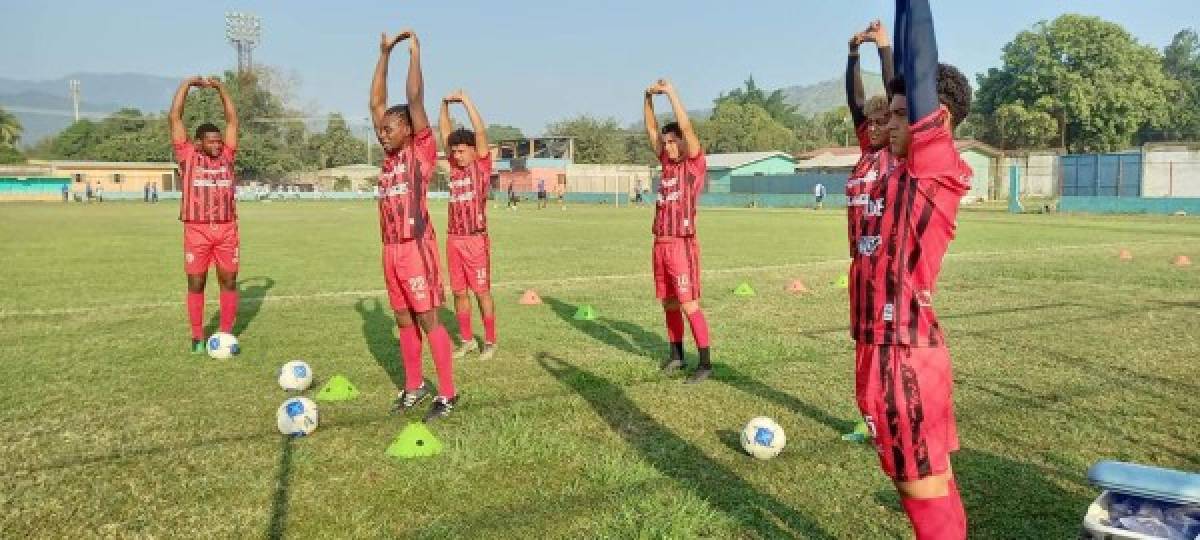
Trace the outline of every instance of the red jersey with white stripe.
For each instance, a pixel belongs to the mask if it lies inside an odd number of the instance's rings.
[[[969,189],[972,170],[960,159],[951,131],[944,126],[946,110],[940,109],[908,128],[912,136],[908,158],[899,162],[884,182],[876,182],[869,192],[872,204],[865,207],[860,218],[860,229],[851,270],[853,336],[859,343],[919,346],[940,346],[944,340],[933,306],[934,294],[944,255],[955,233],[957,212],[961,199]]]
[[[180,168],[182,183],[182,198],[180,208],[180,220],[187,223],[223,223],[236,221],[235,191],[236,187],[234,167],[236,148],[224,144],[217,158],[211,157],[197,149],[193,142],[185,140],[173,143],[175,158]]]
[[[486,206],[492,170],[492,161],[489,153],[479,157],[465,167],[459,166],[454,160],[450,160],[449,204],[448,235],[471,235],[487,233]]]
[[[863,212],[874,204],[869,196],[870,188],[877,182],[887,177],[895,163],[888,148],[872,149],[867,131],[868,123],[864,122],[855,130],[861,151],[860,158],[852,170],[847,181],[846,188],[848,234],[850,255],[853,259],[856,249],[860,219]]]
[[[411,142],[400,150],[386,156],[379,178],[378,199],[382,240],[384,244],[393,244],[424,237],[430,222],[427,205],[427,189],[436,165],[436,147],[431,129],[427,127],[413,135]]]
[[[678,161],[671,161],[664,151],[659,155],[662,171],[655,217],[652,229],[654,235],[660,237],[685,237],[694,236],[696,231],[695,224],[698,197],[703,188],[707,169],[706,158],[703,152],[692,158],[685,157]]]

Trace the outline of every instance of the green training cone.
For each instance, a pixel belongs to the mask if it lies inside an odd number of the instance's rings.
[[[391,457],[407,459],[418,457],[432,457],[442,452],[443,445],[423,423],[414,422],[407,425],[397,436],[387,449],[386,454]]]
[[[593,307],[589,304],[580,305],[573,317],[575,320],[586,321],[591,321],[596,319],[597,315]]]
[[[847,275],[844,274],[839,276],[835,283],[838,288],[847,289],[849,284]]]
[[[337,401],[350,400],[358,397],[359,393],[358,389],[343,375],[334,375],[321,389],[315,398],[319,401]]]
[[[841,435],[842,440],[861,443],[869,439],[869,433],[867,425],[864,421],[860,420],[855,425],[854,430],[850,433]]]
[[[756,294],[753,288],[746,282],[742,282],[734,289],[733,293],[738,296],[753,296]]]

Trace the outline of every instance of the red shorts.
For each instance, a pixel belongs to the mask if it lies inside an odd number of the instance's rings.
[[[653,248],[653,270],[656,288],[656,295],[660,300],[675,299],[681,302],[687,302],[699,299],[701,291],[699,256],[699,245],[694,237],[656,237]]]
[[[476,293],[483,293],[489,291],[491,283],[490,260],[490,241],[488,235],[484,234],[476,235],[448,235],[447,240],[447,249],[448,270],[451,290],[456,293],[465,293],[468,288]]]
[[[899,345],[876,345],[859,343],[856,347],[856,393],[857,403],[872,436],[882,467],[887,475],[896,481],[912,481],[948,472],[950,453],[958,450],[959,444],[953,407],[951,366],[949,352],[945,347],[914,347]]]
[[[421,313],[440,307],[443,302],[443,292],[440,276],[436,239],[432,235],[422,239],[409,240],[400,243],[384,245],[382,254],[384,275],[391,307],[396,311],[411,311]]]
[[[219,269],[226,272],[237,272],[239,267],[239,258],[240,240],[236,221],[223,223],[184,223],[184,231],[183,240],[185,256],[185,273],[190,274],[205,274],[214,262]]]

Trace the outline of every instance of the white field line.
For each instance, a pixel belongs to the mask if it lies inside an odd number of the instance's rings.
[[[184,306],[183,301],[162,301],[136,304],[122,304],[84,307],[26,310],[0,310],[0,318],[9,317],[44,316],[86,314],[100,311],[137,310]],[[653,275],[649,271],[629,274],[617,274],[500,282],[491,284],[493,288],[522,288],[546,285],[559,285],[642,278],[648,278]],[[1129,242],[1117,243],[1052,246],[1010,251],[979,251],[947,254],[947,258],[958,260],[970,260],[1029,253],[1055,252],[1069,250],[1109,249],[1128,246]],[[703,275],[714,275],[764,272],[811,267],[841,266],[848,267],[848,259],[837,258],[772,265],[749,266],[704,270]],[[386,289],[354,290],[285,295],[269,295],[254,297],[241,297],[240,304],[345,297],[371,297],[385,295]],[[1135,245],[1178,244],[1177,240],[1140,242]],[[215,301],[208,301],[208,305],[216,305]]]

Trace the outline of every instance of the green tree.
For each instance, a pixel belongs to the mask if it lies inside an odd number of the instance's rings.
[[[0,147],[9,147],[16,148],[20,140],[23,131],[23,127],[15,116],[0,107]]]
[[[332,187],[333,191],[338,192],[346,192],[350,191],[352,187],[351,182],[349,178],[344,176],[340,176],[335,178]]]
[[[489,124],[487,127],[487,136],[489,141],[493,143],[501,141],[523,139],[525,138],[522,132],[519,128],[513,126],[498,124]]]
[[[793,132],[773,117],[763,107],[753,104],[744,105],[727,101],[718,105],[709,120],[697,124],[697,134],[701,142],[709,153],[739,152],[753,151],[794,151],[798,146],[798,140]]]
[[[0,164],[17,164],[24,163],[26,160],[25,156],[19,150],[12,146],[0,146]]]
[[[1058,133],[1058,121],[1045,111],[1034,109],[1028,109],[1019,103],[1009,103],[1001,106],[995,111],[992,121],[993,138],[999,141],[999,146],[1006,149],[1029,148],[1043,148],[1053,145],[1056,141]]]
[[[573,137],[575,141],[575,161],[579,163],[601,164],[621,163],[627,161],[626,134],[615,118],[596,118],[585,114],[550,124],[546,128],[547,135]]]
[[[359,163],[366,159],[365,154],[366,150],[364,141],[354,137],[343,117],[338,113],[330,113],[325,133],[311,137],[309,143],[311,150],[317,157],[317,168],[327,168]]]
[[[1171,102],[1171,110],[1167,122],[1158,129],[1149,129],[1146,138],[1157,139],[1192,140],[1200,139],[1200,38],[1195,30],[1190,28],[1179,31],[1168,46],[1164,49],[1164,71],[1178,83],[1178,89]]]
[[[1169,110],[1169,100],[1178,85],[1164,74],[1162,56],[1153,48],[1139,43],[1119,25],[1096,17],[1068,14],[1020,33],[1002,49],[1003,67],[991,69],[980,77],[975,111],[996,120],[996,112],[1005,105],[1018,104],[1026,111],[1039,111],[1057,120],[1060,138],[1071,151],[1079,152],[1116,150],[1132,144],[1137,133],[1146,126],[1165,123]],[[990,143],[1004,145],[994,125],[983,131],[991,137]],[[1038,141],[1021,140],[1010,143],[1019,147],[1033,147]],[[1035,125],[1044,124],[1044,116],[1026,116]],[[1010,134],[1025,131],[1009,129]]]
[[[786,102],[782,90],[778,89],[768,94],[758,87],[752,75],[744,83],[744,87],[735,89],[727,93],[722,93],[714,102],[715,106],[730,103],[741,105],[755,105],[767,112],[769,116],[787,127],[793,127],[798,120],[797,107]]]

